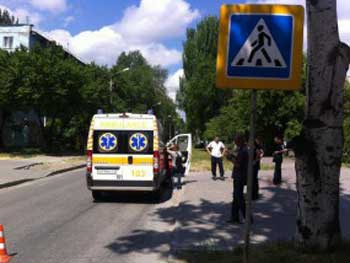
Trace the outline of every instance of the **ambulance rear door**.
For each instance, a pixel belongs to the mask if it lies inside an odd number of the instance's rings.
[[[168,144],[176,144],[179,146],[179,150],[180,150],[182,154],[184,159],[183,162],[186,170],[185,171],[184,175],[186,176],[189,174],[190,170],[192,153],[192,135],[190,134],[180,134],[176,136],[169,141]]]
[[[94,132],[94,142],[92,163],[93,165],[92,176],[93,180],[106,182],[111,181],[119,181],[118,185],[111,183],[110,185],[130,187],[151,187],[154,179],[153,168],[154,137],[153,120],[134,119],[120,119],[105,119],[100,121],[96,120],[97,123]]]

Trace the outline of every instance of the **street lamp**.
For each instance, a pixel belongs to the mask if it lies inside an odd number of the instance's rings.
[[[154,111],[154,107],[159,106],[163,103],[160,102],[156,102],[158,103],[152,105],[150,109],[147,110],[147,114],[154,114],[155,112]]]
[[[113,75],[110,80],[110,104],[112,107],[113,100],[112,96],[113,88],[113,77],[112,79]],[[125,68],[115,73],[114,76],[119,75],[119,74],[130,70],[130,68],[128,67]]]
[[[171,139],[172,135],[171,131],[173,130],[171,130],[172,126],[171,128],[172,122],[174,120],[172,115],[169,115],[167,116],[169,120],[168,122],[169,132],[169,139]]]

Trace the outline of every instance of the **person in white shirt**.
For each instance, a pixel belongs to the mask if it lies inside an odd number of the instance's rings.
[[[224,173],[223,160],[223,156],[225,149],[225,145],[220,141],[218,136],[216,136],[213,141],[209,143],[206,149],[211,156],[211,160],[212,176],[215,181],[216,179],[216,170],[217,164],[219,167],[221,180],[224,180]]]

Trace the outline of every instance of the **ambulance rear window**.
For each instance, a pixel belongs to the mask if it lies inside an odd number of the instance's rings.
[[[109,154],[153,154],[153,131],[106,131],[100,130],[94,132],[94,153]]]

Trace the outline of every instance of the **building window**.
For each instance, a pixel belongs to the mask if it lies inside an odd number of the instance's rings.
[[[13,37],[5,36],[3,40],[3,44],[4,48],[12,49],[13,47]]]

